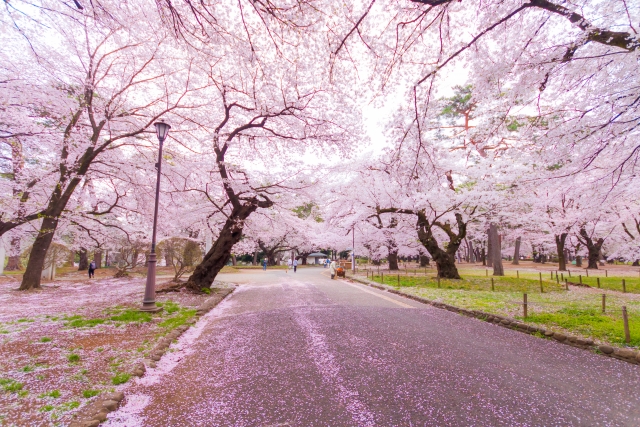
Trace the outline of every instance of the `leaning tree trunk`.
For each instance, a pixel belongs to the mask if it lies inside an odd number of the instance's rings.
[[[255,211],[258,206],[254,204],[242,205],[234,209],[226,221],[217,239],[205,256],[202,262],[197,266],[185,285],[188,288],[200,292],[203,288],[210,289],[219,271],[223,268],[231,253],[233,247],[242,237],[244,223],[251,213]]]
[[[492,256],[493,260],[493,276],[504,276],[504,270],[502,262],[501,247],[500,237],[498,234],[498,229],[496,223],[490,223],[490,239],[492,243],[491,247],[493,252]]]
[[[389,266],[389,270],[399,270],[398,261],[398,252],[396,251],[392,252],[390,251],[388,256]]]
[[[520,252],[521,242],[521,237],[517,237],[515,242],[514,257],[514,258],[512,262],[513,265],[519,265]]]
[[[425,255],[420,255],[420,267],[425,267],[429,266],[429,257]]]
[[[232,264],[233,266],[237,266],[237,259],[235,254],[232,254],[231,257]]]
[[[559,263],[559,271],[566,271],[565,245],[565,243],[568,233],[562,233],[559,235],[555,235],[556,247]]]
[[[5,269],[7,271],[16,271],[21,270],[22,267],[20,259],[21,242],[19,237],[13,237],[11,240],[8,261],[7,265]]]
[[[46,253],[51,244],[58,222],[58,217],[45,217],[41,225],[39,233],[34,242],[20,288],[20,290],[27,290],[41,287],[41,277],[45,262]]]

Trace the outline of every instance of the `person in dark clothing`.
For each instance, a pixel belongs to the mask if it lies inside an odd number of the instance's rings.
[[[90,278],[94,278],[94,274],[96,267],[95,261],[92,261],[89,265],[88,269],[89,277]]]

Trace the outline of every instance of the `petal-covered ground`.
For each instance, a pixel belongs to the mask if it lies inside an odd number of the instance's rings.
[[[157,340],[173,329],[183,324],[195,315],[195,309],[208,295],[196,295],[184,292],[159,294],[157,300],[165,309],[157,314],[140,313],[138,308],[142,301],[145,283],[144,278],[102,279],[88,280],[82,274],[70,278],[46,283],[41,290],[25,292],[17,291],[19,281],[4,277],[0,283],[0,425],[37,426],[66,425],[77,410],[101,393],[111,391],[130,380],[132,368],[143,359]]]

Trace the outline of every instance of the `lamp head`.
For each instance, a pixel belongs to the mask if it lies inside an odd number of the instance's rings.
[[[164,142],[168,134],[169,130],[171,127],[170,125],[166,123],[162,120],[158,121],[160,122],[153,123],[156,129],[157,136],[160,142]]]

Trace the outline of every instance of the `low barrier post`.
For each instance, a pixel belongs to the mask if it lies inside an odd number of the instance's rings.
[[[523,318],[527,319],[527,310],[528,306],[527,301],[527,295],[525,292],[523,295]]]
[[[622,312],[624,327],[625,341],[626,343],[630,343],[630,335],[628,319],[627,311],[626,306],[622,306]]]

